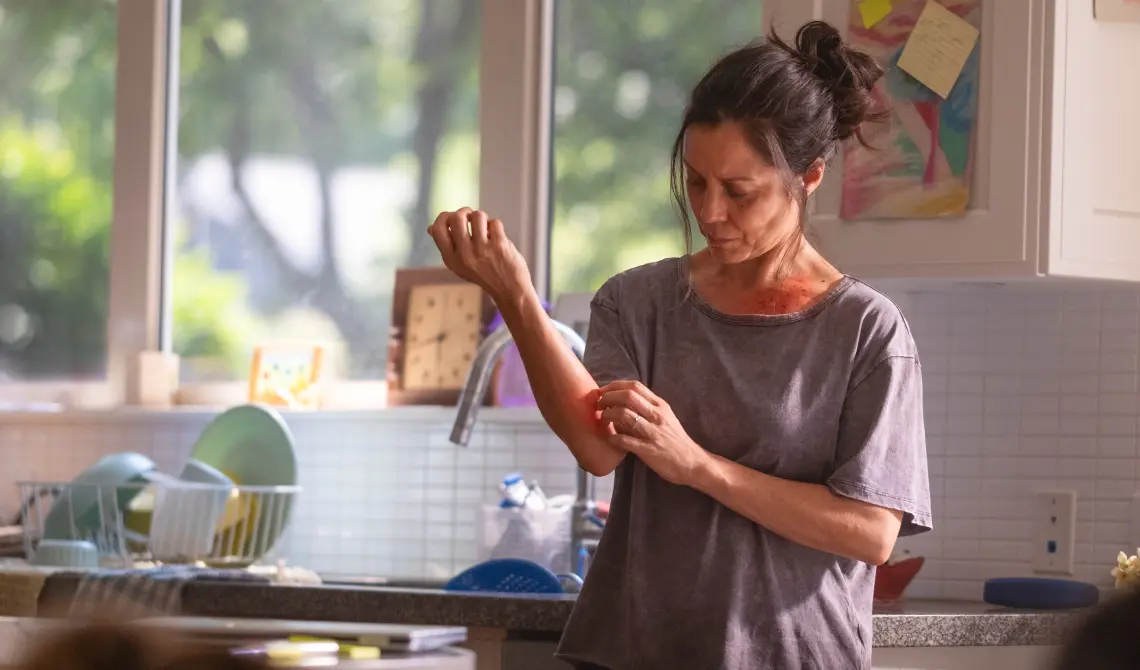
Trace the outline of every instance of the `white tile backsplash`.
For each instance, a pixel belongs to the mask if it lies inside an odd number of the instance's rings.
[[[1032,494],[1040,488],[1071,488],[1079,494],[1075,577],[1106,585],[1117,550],[1134,551],[1140,540],[1133,531],[1132,497],[1137,488],[1137,437],[1140,433],[1140,290],[1061,289],[1029,285],[892,292],[912,326],[923,362],[928,445],[936,531],[900,544],[928,560],[909,592],[915,596],[978,599],[987,577],[1030,574]],[[540,481],[549,495],[574,492],[575,462],[532,410],[486,410],[467,449],[448,442],[452,410],[419,408],[365,414],[287,415],[297,440],[303,492],[282,550],[293,562],[324,572],[405,577],[446,577],[479,559],[479,507],[498,500],[495,484],[504,472],[519,470]],[[14,479],[66,479],[102,454],[128,448],[152,455],[163,469],[175,469],[211,415],[204,413],[125,413],[0,416],[0,518],[12,515],[17,505]],[[609,481],[602,481],[598,493],[608,496]]]

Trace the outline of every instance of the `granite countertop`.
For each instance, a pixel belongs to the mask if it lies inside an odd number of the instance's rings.
[[[504,629],[523,637],[558,637],[575,603],[574,595],[461,594],[439,590],[340,585],[300,586],[199,582],[189,582],[183,587],[181,615],[235,618],[266,618],[337,621],[366,621],[398,624],[451,625],[478,628]],[[876,607],[873,619],[873,647],[1011,646],[1059,644],[1065,631],[1081,616],[1076,612],[1044,612],[1009,610],[980,603],[941,601],[907,601],[894,605]],[[59,616],[71,601],[79,582],[79,574],[55,574],[48,579],[39,597],[40,616]]]

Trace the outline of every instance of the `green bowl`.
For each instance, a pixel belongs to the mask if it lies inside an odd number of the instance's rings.
[[[248,404],[231,408],[218,415],[204,430],[192,449],[190,457],[221,471],[239,487],[264,487],[297,486],[297,463],[293,437],[280,414],[267,406]],[[287,526],[293,502],[291,498],[285,498],[280,512],[281,524],[269,538],[259,531],[256,538],[249,532],[257,515],[266,513],[251,500],[242,502],[241,507],[245,510],[246,532],[240,536],[244,553],[255,562],[270,550]],[[266,550],[252,555],[252,547]],[[242,499],[256,496],[242,493]]]
[[[146,456],[131,452],[109,454],[75,477],[55,499],[44,521],[42,538],[53,540],[85,540],[104,530],[103,521],[111,509],[125,510],[130,503],[142,490],[147,482],[147,475],[156,469],[155,463]],[[100,507],[104,510],[101,516]]]

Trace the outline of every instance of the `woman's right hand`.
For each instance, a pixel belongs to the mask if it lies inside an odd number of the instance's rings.
[[[522,255],[506,235],[501,220],[489,218],[485,212],[465,207],[453,212],[442,212],[427,229],[440,251],[444,264],[458,276],[480,286],[499,304],[501,300],[520,295],[532,286],[529,270]]]

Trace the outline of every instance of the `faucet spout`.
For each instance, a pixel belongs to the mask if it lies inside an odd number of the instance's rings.
[[[479,408],[480,408],[488,390],[492,373],[495,365],[513,338],[506,325],[502,325],[485,338],[477,352],[463,389],[460,395],[456,417],[450,437],[451,442],[460,446],[468,446]],[[584,357],[585,342],[572,328],[556,320],[551,321],[580,360]]]
[[[477,352],[459,400],[456,417],[450,437],[451,442],[460,446],[468,446],[479,408],[483,403],[495,364],[503,354],[512,337],[506,326],[502,325],[486,337]],[[595,480],[586,470],[579,468],[577,475],[575,500],[573,504],[570,534],[570,558],[575,574],[584,578],[588,565],[601,533],[601,523],[596,516],[595,493]],[[556,320],[551,321],[580,360],[584,359],[585,341],[572,328]]]

